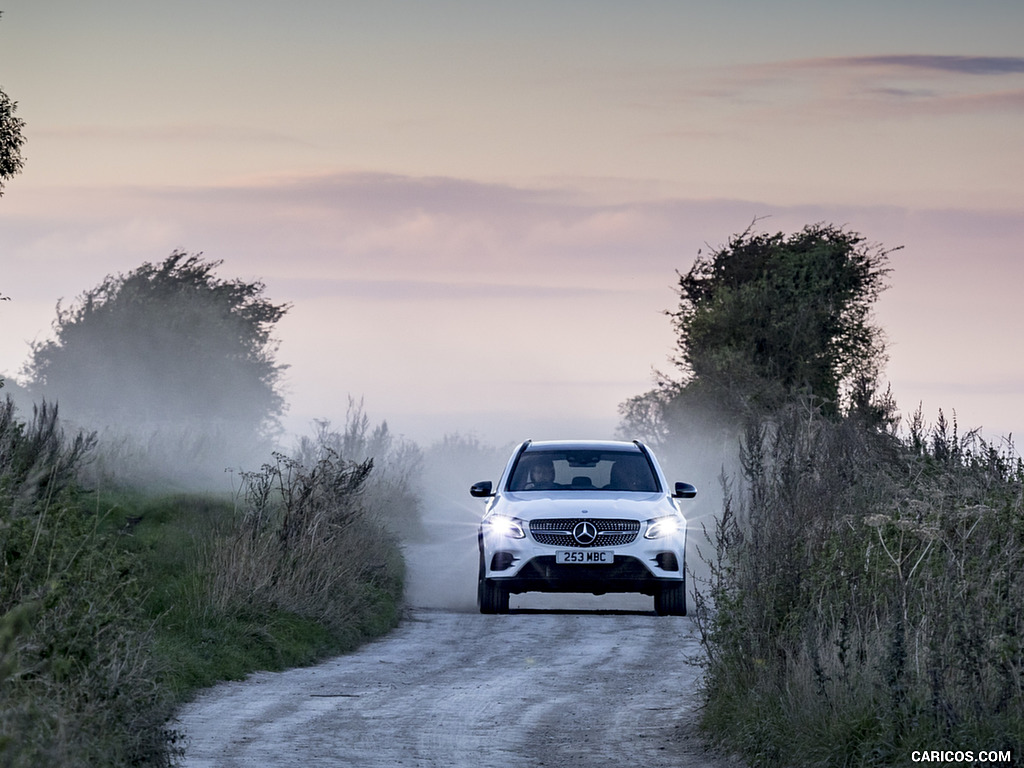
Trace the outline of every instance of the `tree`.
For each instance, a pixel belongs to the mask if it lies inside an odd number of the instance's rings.
[[[21,148],[24,142],[23,130],[24,126],[24,121],[14,115],[18,104],[10,100],[6,93],[0,88],[0,197],[3,193],[4,182],[21,171],[24,163],[21,153]],[[0,294],[0,301],[9,300],[9,297]],[[0,388],[4,385],[0,377]]]
[[[275,362],[276,343],[271,339],[272,328],[288,310],[288,305],[274,304],[263,296],[264,283],[220,279],[213,273],[223,263],[176,251],[159,264],[146,263],[126,275],[108,276],[100,285],[84,293],[67,309],[58,302],[53,339],[35,344],[24,370],[32,393],[60,401],[63,414],[96,427],[154,425],[193,425],[203,429],[226,428],[251,438],[274,431],[285,404],[278,387],[283,368]]]
[[[886,355],[882,331],[870,323],[872,305],[886,286],[888,250],[866,243],[862,235],[827,224],[814,224],[794,234],[755,234],[751,228],[732,238],[726,246],[698,258],[688,272],[678,275],[679,306],[669,314],[678,338],[674,362],[682,377],[677,381],[663,376],[657,389],[626,402],[620,409],[627,424],[660,422],[663,430],[673,411],[694,403],[733,415],[774,409],[795,395],[809,395],[826,414],[867,405]]]
[[[2,195],[5,181],[22,171],[24,163],[21,150],[24,140],[23,131],[25,122],[16,116],[17,103],[11,100],[4,91],[0,88],[0,195]]]

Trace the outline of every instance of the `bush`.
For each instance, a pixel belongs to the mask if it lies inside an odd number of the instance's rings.
[[[344,457],[350,462],[373,461],[373,470],[365,479],[361,496],[364,515],[368,518],[381,522],[396,536],[403,540],[414,538],[423,533],[420,485],[423,476],[424,456],[417,445],[394,435],[385,420],[373,428],[361,400],[357,401],[350,397],[344,430],[335,430],[329,420],[317,420],[313,437],[302,437],[293,458],[303,466],[314,467],[322,460]]]
[[[84,292],[69,306],[57,305],[52,338],[35,343],[23,371],[30,394],[60,403],[66,418],[103,432],[103,464],[96,469],[120,485],[142,486],[152,479],[208,487],[222,477],[224,468],[264,460],[278,432],[285,403],[279,388],[285,367],[277,363],[273,329],[290,307],[269,301],[262,282],[219,278],[216,273],[222,263],[177,250],[158,264],[146,263],[126,274],[108,275],[102,283]]]
[[[397,622],[402,587],[403,569],[394,535],[367,511],[374,501],[366,498],[368,484],[375,466],[373,458],[357,461],[344,458],[334,448],[321,442],[314,453],[318,456],[310,465],[278,453],[257,472],[243,472],[238,511],[228,526],[217,535],[211,552],[211,606],[223,612],[243,606],[266,606],[318,622],[338,636],[356,638],[382,631]]]

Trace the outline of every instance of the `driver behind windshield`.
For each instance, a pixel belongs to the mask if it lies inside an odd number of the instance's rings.
[[[527,482],[524,486],[524,490],[548,490],[561,487],[555,481],[555,469],[552,461],[548,459],[542,459],[538,458],[533,460],[529,466]]]

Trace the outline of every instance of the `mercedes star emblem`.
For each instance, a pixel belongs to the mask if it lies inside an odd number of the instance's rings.
[[[595,525],[591,522],[586,520],[577,523],[572,532],[573,537],[581,546],[587,546],[593,543],[597,537],[597,530]]]

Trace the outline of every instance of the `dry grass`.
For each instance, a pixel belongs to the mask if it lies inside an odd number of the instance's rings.
[[[210,552],[211,582],[211,605],[220,610],[244,604],[264,604],[319,622],[335,633],[350,633],[352,616],[363,616],[364,603],[377,601],[380,592],[399,593],[402,567],[395,559],[395,538],[371,512],[367,485],[375,466],[372,458],[359,462],[346,459],[326,446],[311,466],[280,454],[258,472],[245,473],[236,516],[215,538]]]
[[[942,418],[928,430],[916,415],[905,437],[870,429],[850,418],[834,422],[795,406],[767,424],[749,428],[744,441],[744,477],[731,493],[713,539],[717,546],[704,596],[699,600],[698,621],[708,657],[706,727],[760,765],[904,765],[912,749],[978,746],[1024,751],[1024,619],[1017,608],[1024,603],[1024,583],[1014,577],[1024,566],[1024,517],[1022,513],[1023,466],[1010,445],[1000,450],[972,434],[961,436]]]

